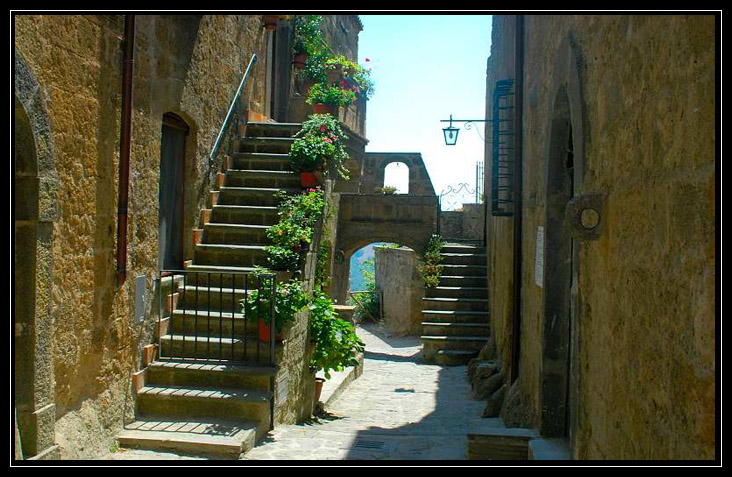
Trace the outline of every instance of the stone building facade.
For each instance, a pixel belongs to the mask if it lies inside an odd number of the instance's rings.
[[[281,21],[275,33],[265,31],[261,15],[136,15],[127,236],[126,281],[117,286],[118,205],[125,15],[17,15],[13,16],[15,92],[14,110],[15,166],[14,216],[15,382],[16,434],[20,435],[22,458],[90,458],[110,450],[116,434],[135,412],[130,378],[141,366],[143,347],[153,341],[155,281],[160,265],[159,227],[162,129],[173,120],[184,131],[180,226],[178,262],[193,258],[193,230],[199,226],[201,209],[205,209],[227,147],[210,162],[209,155],[251,55],[259,55],[239,104],[240,120],[302,120],[289,114],[289,103],[297,96],[292,73],[287,22]],[[337,39],[355,55],[360,22],[352,15],[327,16],[326,35]],[[364,111],[350,122],[354,130],[363,134]],[[135,278],[145,276],[144,297],[136,291]],[[136,320],[134,309],[140,300],[145,311],[143,320]]]
[[[490,203],[486,227],[493,342],[484,355],[502,363],[506,397],[499,414],[509,426],[536,428],[542,436],[563,439],[575,459],[713,459],[715,455],[715,382],[716,177],[715,130],[716,24],[714,16],[663,15],[613,16],[503,16],[494,16],[492,47],[487,69],[486,117],[493,117],[493,94],[498,80],[515,80],[512,119],[519,122],[520,202],[509,216],[492,215]],[[490,143],[486,149],[487,172],[484,186],[490,202],[495,165]],[[513,273],[517,257],[520,275]]]

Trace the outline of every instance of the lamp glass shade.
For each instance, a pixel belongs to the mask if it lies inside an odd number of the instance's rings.
[[[443,128],[443,131],[446,145],[451,146],[456,144],[459,130],[460,129],[451,126],[449,127]]]

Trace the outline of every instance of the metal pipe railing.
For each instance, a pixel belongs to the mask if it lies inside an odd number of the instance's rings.
[[[215,158],[217,154],[223,139],[229,126],[240,97],[249,75],[254,64],[257,60],[257,55],[253,54],[240,82],[238,89],[231,103],[223,124],[220,129],[210,154],[209,161],[209,165],[213,166]]]
[[[224,272],[173,270],[161,271],[157,281],[159,293],[158,310],[158,344],[159,354],[162,359],[182,359],[200,362],[245,362],[251,364],[276,366],[276,315],[275,300],[277,287],[275,274],[261,275],[254,284],[247,272]],[[267,308],[270,316],[269,343],[262,343],[254,335],[254,343],[249,339],[252,332],[247,324],[256,320],[247,299],[252,291],[259,290],[260,301],[266,288],[269,292]]]

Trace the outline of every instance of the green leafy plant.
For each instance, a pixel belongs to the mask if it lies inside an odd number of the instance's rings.
[[[325,203],[323,190],[312,188],[300,194],[289,194],[285,192],[279,193],[280,202],[278,206],[279,222],[267,229],[267,235],[272,244],[264,248],[268,262],[273,269],[294,271],[300,267],[301,249],[311,243],[315,226],[324,209]]]
[[[394,186],[384,186],[380,188],[379,187],[380,192],[385,195],[392,195],[396,193],[398,189]]]
[[[329,240],[322,238],[319,245],[315,270],[315,279],[314,277],[315,286],[320,290],[329,284],[331,278],[328,273],[328,269],[330,258],[330,252],[332,244]]]
[[[367,318],[372,320],[380,318],[380,294],[376,293],[377,289],[375,279],[375,261],[373,258],[362,261],[359,270],[363,277],[365,290],[361,293],[354,292],[358,299],[350,298],[349,303],[356,306],[354,313],[355,319],[360,322]]]
[[[288,324],[294,322],[296,314],[308,305],[308,296],[301,282],[297,280],[291,280],[287,282],[277,284],[274,300],[275,328],[278,333],[282,331],[283,327]],[[249,322],[254,323],[260,318],[269,325],[272,321],[272,312],[271,303],[274,280],[267,276],[271,271],[264,269],[259,269],[253,273],[260,281],[260,286],[252,291],[247,298],[240,301],[243,311]]]
[[[267,245],[264,250],[269,265],[273,270],[284,271],[291,271],[299,269],[301,257],[300,253],[294,251],[288,248],[278,245]]]
[[[313,114],[304,122],[300,131],[294,135],[295,139],[291,147],[289,157],[294,171],[314,171],[324,169],[335,169],[340,176],[346,180],[350,178],[349,170],[345,168],[345,163],[350,157],[346,149],[345,142],[348,138],[335,118],[328,114]]]
[[[444,246],[446,242],[438,235],[432,235],[430,238],[423,254],[419,261],[417,268],[424,283],[425,288],[436,288],[439,284],[439,277],[442,273],[443,268],[440,264],[443,258],[441,254],[441,250]]]
[[[356,335],[354,326],[349,322],[338,317],[330,298],[322,292],[315,292],[309,306],[310,312],[310,327],[311,339],[316,346],[310,362],[310,367],[313,372],[322,371],[326,379],[331,379],[330,371],[342,371],[345,367],[358,365],[357,354],[365,349],[364,343]]]
[[[325,83],[315,83],[311,88],[306,103],[310,105],[320,103],[338,107],[346,107],[354,102],[356,94],[353,90],[340,87],[333,85],[329,86]]]
[[[321,15],[299,15],[294,17],[293,22],[294,39],[293,44],[293,50],[296,55],[303,53],[310,55],[317,53],[322,47],[322,33],[319,26],[323,18]]]

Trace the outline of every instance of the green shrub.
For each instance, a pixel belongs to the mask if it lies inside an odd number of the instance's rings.
[[[321,292],[315,292],[309,306],[310,310],[310,326],[311,340],[316,346],[310,362],[310,367],[313,372],[322,371],[326,379],[331,379],[330,371],[342,371],[345,367],[358,365],[356,357],[359,352],[364,352],[365,346],[356,334],[354,326],[349,322],[340,318],[337,314],[329,297]]]

